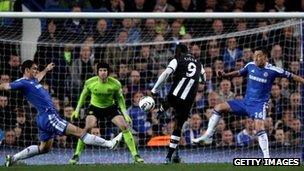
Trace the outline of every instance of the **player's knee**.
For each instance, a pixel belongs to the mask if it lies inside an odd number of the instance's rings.
[[[214,110],[220,114],[224,113],[225,112],[229,111],[229,107],[230,108],[228,104],[225,102],[226,103],[221,103],[216,105],[214,108]]]

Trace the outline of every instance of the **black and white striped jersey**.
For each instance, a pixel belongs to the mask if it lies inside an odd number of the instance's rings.
[[[191,54],[187,54],[187,55],[183,57],[177,58],[171,60],[167,68],[171,68],[174,72],[173,77],[173,82],[169,95],[176,97],[178,99],[183,100],[189,102],[193,102],[193,99],[194,101],[196,95],[201,74],[203,74],[204,70],[200,62],[194,58]]]

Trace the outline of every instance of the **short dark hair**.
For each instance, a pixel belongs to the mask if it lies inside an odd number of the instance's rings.
[[[188,52],[188,47],[186,45],[179,43],[181,44],[176,45],[175,53],[178,54],[178,53],[183,54],[187,54]]]
[[[269,51],[267,49],[263,48],[256,48],[255,51],[262,51],[263,54],[267,56],[265,57],[269,57],[270,55],[269,56]]]
[[[21,72],[24,73],[25,71],[25,69],[29,68],[27,69],[29,69],[36,63],[32,60],[27,60],[23,62],[21,68]]]
[[[102,63],[98,63],[97,66],[97,73],[99,69],[101,68],[105,68],[109,71],[107,72],[110,72],[110,67],[108,63],[100,62]]]

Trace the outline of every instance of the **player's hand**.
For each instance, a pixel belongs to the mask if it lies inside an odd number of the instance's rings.
[[[71,116],[71,120],[73,121],[74,119],[78,119],[79,117],[79,112],[78,111],[74,111]]]
[[[225,72],[223,70],[219,70],[217,73],[217,76],[220,78],[225,78],[226,76]]]
[[[45,71],[51,71],[55,66],[55,64],[53,63],[49,63],[45,69],[47,70]]]
[[[133,123],[132,122],[132,120],[128,114],[123,114],[125,121],[129,124]]]

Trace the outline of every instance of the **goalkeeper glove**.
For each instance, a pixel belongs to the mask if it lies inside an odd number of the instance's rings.
[[[123,114],[125,121],[129,124],[133,123],[132,122],[132,120],[128,114]]]
[[[71,116],[71,120],[73,121],[74,119],[78,119],[79,117],[79,110],[78,112],[77,110],[73,112]]]

